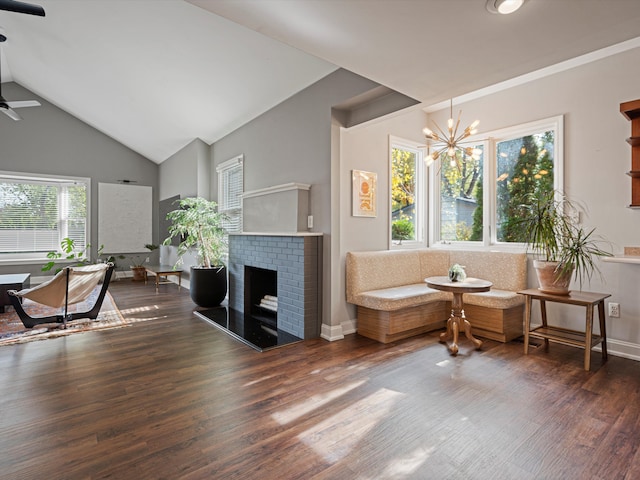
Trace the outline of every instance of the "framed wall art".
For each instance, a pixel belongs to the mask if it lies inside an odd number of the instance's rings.
[[[377,213],[376,199],[377,179],[377,174],[375,173],[358,170],[352,170],[352,215],[360,217],[376,217]]]

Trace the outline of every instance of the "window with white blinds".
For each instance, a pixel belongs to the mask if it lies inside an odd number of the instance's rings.
[[[46,259],[46,253],[53,250],[59,250],[61,240],[66,237],[73,239],[78,250],[84,249],[87,241],[89,179],[81,178],[37,177],[35,176],[0,172],[0,260],[33,259]]]
[[[218,176],[218,208],[219,212],[226,214],[227,218],[223,225],[226,231],[232,233],[242,232],[242,210],[243,176],[243,155],[240,155],[218,165],[216,169]]]

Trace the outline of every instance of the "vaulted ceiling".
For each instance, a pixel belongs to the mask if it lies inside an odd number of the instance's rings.
[[[14,81],[159,164],[196,137],[210,144],[341,66],[429,105],[521,76],[607,47],[611,50],[640,47],[640,0],[528,0],[518,12],[505,16],[488,13],[484,0],[33,0],[45,8],[45,18],[0,11],[0,32],[10,39],[2,45],[2,82]],[[38,109],[21,110],[25,122]],[[3,115],[0,124],[11,120]]]

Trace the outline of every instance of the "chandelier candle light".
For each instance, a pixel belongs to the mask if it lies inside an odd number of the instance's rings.
[[[462,111],[459,112],[458,118],[454,129],[454,123],[452,109],[452,101],[451,99],[450,110],[450,117],[448,121],[448,131],[446,134],[434,121],[433,124],[440,134],[426,127],[422,130],[426,138],[435,142],[433,145],[435,151],[427,153],[425,160],[428,167],[435,161],[443,155],[449,158],[451,166],[457,165],[460,160],[469,157],[478,160],[482,154],[482,150],[468,146],[464,146],[464,140],[470,136],[476,134],[479,120],[475,121],[462,132],[458,135]],[[426,146],[430,149],[432,145],[430,143]]]

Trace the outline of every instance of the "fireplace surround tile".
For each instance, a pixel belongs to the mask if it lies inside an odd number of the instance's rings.
[[[277,328],[292,335],[306,339],[318,337],[320,333],[321,319],[322,234],[272,234],[235,234],[229,236],[229,306],[239,312],[244,312],[244,267],[248,266],[277,271],[277,293],[278,299]]]

